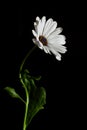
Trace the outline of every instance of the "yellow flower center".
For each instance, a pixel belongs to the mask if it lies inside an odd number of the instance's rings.
[[[47,44],[47,39],[43,36],[39,36],[39,39],[42,44],[46,46],[47,46],[48,42]]]

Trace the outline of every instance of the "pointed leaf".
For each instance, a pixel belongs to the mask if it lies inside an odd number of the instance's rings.
[[[14,98],[18,98],[19,96],[16,92],[14,88],[8,87],[5,88],[5,89],[10,95],[11,96]]]

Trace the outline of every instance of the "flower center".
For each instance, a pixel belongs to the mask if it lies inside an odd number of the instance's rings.
[[[46,46],[47,46],[48,42],[47,44],[47,39],[43,36],[39,36],[39,39],[42,44]]]

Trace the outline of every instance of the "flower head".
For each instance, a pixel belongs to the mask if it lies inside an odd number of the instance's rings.
[[[61,33],[63,29],[60,27],[57,28],[57,23],[55,20],[54,22],[52,18],[51,18],[46,21],[46,17],[44,15],[41,20],[39,17],[36,17],[36,22],[34,22],[34,24],[35,30],[32,30],[32,32],[35,37],[34,39],[33,37],[33,42],[41,49],[42,49],[47,53],[51,54],[52,53],[54,54],[57,60],[61,60],[61,54],[59,53],[65,53],[67,50],[65,46],[64,46],[66,42],[65,39],[66,39],[65,36],[60,34]]]

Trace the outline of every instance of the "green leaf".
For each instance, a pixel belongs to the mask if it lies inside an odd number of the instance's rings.
[[[25,70],[22,74],[22,79],[24,84],[27,89],[27,90],[29,97],[28,111],[27,116],[26,122],[26,126],[28,126],[35,115],[42,109],[44,109],[44,105],[46,104],[46,90],[42,87],[37,87],[35,84],[35,80],[40,80],[41,76],[37,77],[39,78],[31,77],[29,72],[27,71],[29,70]]]
[[[44,109],[44,106],[42,106],[46,104],[46,92],[44,88],[42,87],[39,88],[36,88],[35,90],[30,93],[30,98],[29,96],[30,99],[29,104],[29,108],[27,118],[27,125],[28,127],[28,123],[29,125],[31,121],[36,114],[42,109]]]
[[[24,98],[20,98],[22,97],[17,93],[16,93],[15,89],[10,87],[5,87],[7,88],[4,88],[9,94],[11,96],[14,98],[18,98],[19,99],[24,103],[26,104],[26,102],[22,99]]]
[[[18,98],[19,96],[16,92],[14,88],[8,87],[5,88],[5,89],[9,94],[11,96],[14,98]]]
[[[31,93],[29,92],[34,90],[33,89],[37,88],[36,87],[34,80],[35,79],[31,79],[33,78],[29,75],[29,71],[28,70],[24,70],[24,72],[22,72],[22,80],[25,86],[28,90],[28,93]],[[31,91],[31,86],[32,86],[32,90]]]

